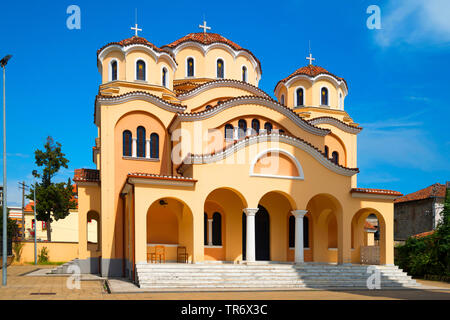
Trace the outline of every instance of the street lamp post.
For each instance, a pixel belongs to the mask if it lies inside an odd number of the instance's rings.
[[[5,287],[7,283],[7,221],[7,191],[6,158],[6,106],[5,83],[5,75],[6,65],[9,60],[12,56],[8,55],[0,60],[0,64],[3,69],[3,237],[2,270],[2,283]]]

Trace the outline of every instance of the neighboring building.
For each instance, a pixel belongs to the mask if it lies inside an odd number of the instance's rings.
[[[252,52],[216,33],[192,33],[160,48],[138,36],[105,45],[97,53],[97,63],[102,81],[95,101],[94,122],[99,132],[92,152],[96,169],[76,169],[74,179],[78,186],[79,216],[79,263],[83,272],[100,272],[105,276],[123,276],[134,277],[136,264],[147,263],[149,251],[157,245],[166,247],[166,261],[177,261],[177,247],[187,248],[189,263],[202,263],[209,260],[239,263],[260,260],[301,262],[305,261],[349,263],[360,263],[360,249],[370,243],[366,219],[371,213],[376,216],[380,233],[380,263],[393,265],[393,201],[401,193],[388,190],[357,188],[357,135],[362,129],[345,110],[344,102],[348,92],[348,82],[319,66],[310,64],[302,67],[278,82],[275,88],[276,100],[257,86],[261,77],[261,63]],[[99,250],[90,250],[86,240],[86,219],[95,219],[100,223]],[[284,59],[281,50],[279,59]]]
[[[446,185],[437,183],[428,187],[398,198],[394,202],[394,237],[396,241],[405,241],[408,237],[435,230],[441,218],[441,214],[443,210],[446,191]]]
[[[51,236],[52,238],[52,242],[78,242],[78,220],[79,222],[78,213],[78,209],[70,210],[70,214],[63,219],[56,221],[54,220],[51,224],[52,232]],[[35,221],[34,216],[34,201],[30,201],[24,208],[25,218],[25,240],[34,240],[34,225]],[[9,217],[18,223],[19,230],[21,233],[22,221],[22,207],[9,207]],[[45,222],[37,220],[36,229],[37,241],[47,241],[47,226]],[[97,223],[94,219],[90,221],[87,221],[88,235],[88,242],[97,243]],[[74,193],[76,189],[74,185]]]

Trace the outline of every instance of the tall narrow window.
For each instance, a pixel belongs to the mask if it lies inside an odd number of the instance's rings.
[[[225,139],[230,140],[232,140],[233,139],[234,129],[232,125],[230,124],[226,124],[225,127]]]
[[[303,88],[298,88],[296,91],[296,106],[303,106],[304,104],[304,92]]]
[[[281,95],[280,103],[283,105],[285,105],[285,96],[283,95]]]
[[[247,68],[248,67],[244,66],[242,68],[242,80],[243,82],[247,82]]]
[[[125,130],[123,133],[123,156],[131,156],[132,154],[132,134],[129,130]]]
[[[141,126],[137,128],[137,156],[140,157],[145,157],[145,151],[146,139],[145,128]]]
[[[247,126],[247,122],[244,120],[242,119],[238,121],[238,135],[239,139],[240,139],[246,136]]]
[[[272,131],[273,127],[271,123],[270,122],[266,122],[264,126],[265,131],[266,129],[267,134],[270,134]]]
[[[252,122],[252,128],[253,134],[259,134],[260,128],[260,121],[257,119],[253,119]]]
[[[167,87],[167,69],[164,67],[162,70],[162,85],[165,87]]]
[[[159,157],[159,137],[157,133],[152,133],[150,137],[150,154],[151,158],[158,159]]]
[[[329,147],[327,146],[325,146],[324,151],[326,159],[327,158],[329,158]]]
[[[328,89],[326,88],[322,88],[321,91],[321,105],[328,106]]]
[[[342,93],[339,93],[339,107],[342,111],[343,107],[343,100]]]
[[[111,81],[113,81],[117,80],[117,61],[115,60],[111,62]]]
[[[332,157],[332,162],[336,164],[339,164],[339,156],[338,152],[334,151],[333,150]]]
[[[145,67],[145,62],[141,60],[138,60],[136,63],[136,78],[137,80],[141,80],[145,81],[146,80]]]
[[[194,59],[192,58],[188,58],[187,61],[187,76],[189,77],[193,77],[194,75]]]
[[[224,78],[224,63],[222,59],[218,59],[217,62],[217,78]]]
[[[222,241],[221,224],[221,215],[219,212],[215,212],[213,215],[212,230],[212,239],[213,245],[217,245],[218,246],[222,245]]]

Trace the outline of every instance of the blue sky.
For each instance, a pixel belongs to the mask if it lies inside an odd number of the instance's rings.
[[[260,88],[272,95],[276,82],[307,63],[308,43],[310,39],[315,63],[346,79],[349,85],[349,94],[346,100],[346,111],[365,129],[358,135],[358,186],[393,189],[406,194],[435,183],[450,180],[449,92],[450,52],[450,2],[445,0],[412,0],[378,1],[374,0],[322,1],[221,1],[89,1],[73,1],[5,2],[0,13],[0,56],[12,53],[13,57],[7,67],[7,133],[8,205],[20,205],[21,197],[18,182],[24,180],[29,184],[32,180],[31,171],[35,169],[34,150],[42,147],[48,134],[63,145],[63,151],[70,161],[69,168],[58,175],[58,180],[72,177],[74,168],[94,167],[91,151],[97,132],[93,123],[94,101],[100,80],[96,64],[96,50],[110,42],[131,37],[137,7],[139,26],[144,29],[141,35],[157,46],[162,46],[192,32],[198,32],[204,16],[214,32],[219,33],[253,52],[261,60],[263,73]],[[81,30],[70,30],[66,28],[67,8],[72,3],[81,8]],[[367,29],[367,7],[374,4],[381,8],[381,30]]]

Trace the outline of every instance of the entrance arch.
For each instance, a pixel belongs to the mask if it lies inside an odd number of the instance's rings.
[[[146,233],[147,259],[149,254],[157,244],[165,247],[166,262],[173,262],[177,261],[177,248],[181,246],[186,247],[188,255],[188,261],[192,261],[193,245],[193,217],[191,209],[182,201],[176,198],[168,197],[158,199],[151,204],[147,212],[146,223]]]

